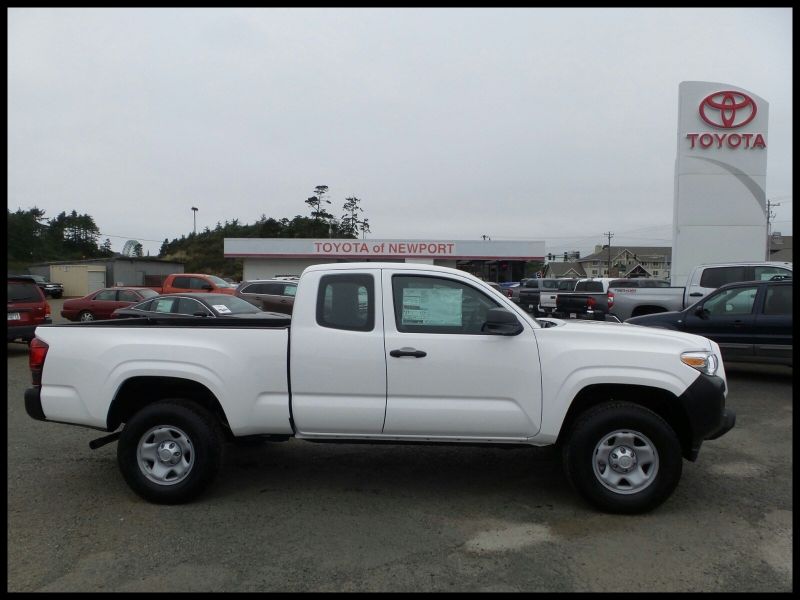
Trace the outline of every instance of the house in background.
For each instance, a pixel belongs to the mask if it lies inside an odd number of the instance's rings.
[[[611,269],[609,274],[609,247],[597,245],[593,253],[577,260],[582,267],[586,277],[645,277],[666,280],[670,279],[672,252],[672,247],[632,246],[611,246],[610,252],[611,260]]]

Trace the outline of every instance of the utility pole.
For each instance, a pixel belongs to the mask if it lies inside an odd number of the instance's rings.
[[[191,209],[193,211],[194,227],[193,232],[194,230],[194,235],[196,235],[196,214],[199,209],[198,208],[193,206]]]
[[[611,265],[611,240],[615,235],[611,232],[606,232],[602,235],[607,236],[608,240],[608,259],[607,276],[610,277]]]
[[[780,206],[780,203],[771,202],[768,198],[767,203],[767,229],[766,252],[766,260],[769,261],[770,259],[771,233],[771,221],[777,214],[771,209],[774,207]]]

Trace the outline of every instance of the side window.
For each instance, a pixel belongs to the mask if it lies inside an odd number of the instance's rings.
[[[247,286],[242,289],[241,293],[250,294],[258,294],[265,293],[265,284],[261,283],[255,283]]]
[[[99,292],[94,296],[93,300],[100,301],[115,301],[117,292],[114,290],[106,290]]]
[[[764,315],[792,315],[792,285],[771,285],[767,287],[764,309]]]
[[[713,288],[717,288],[728,283],[743,281],[747,280],[746,275],[746,267],[740,266],[733,266],[731,267],[712,267],[704,269],[700,282],[700,287]]]
[[[135,309],[143,311],[147,311],[151,310],[151,306],[153,302],[153,300],[148,300],[132,306],[129,308],[134,309]]]
[[[321,278],[318,291],[316,314],[317,323],[324,327],[357,331],[370,331],[374,330],[375,312],[374,279],[372,275],[348,274],[341,275],[326,275]]]
[[[497,302],[471,286],[451,280],[434,277],[396,275],[392,278],[395,320],[399,332],[477,334],[482,334],[481,329],[485,321],[488,310],[501,305]]]
[[[125,302],[135,302],[139,300],[139,298],[136,293],[130,290],[118,290],[118,301]]]
[[[190,298],[178,298],[176,301],[176,306],[172,312],[179,314],[192,315],[197,312],[201,312],[208,315],[209,311],[199,302]]]
[[[204,286],[210,285],[210,283],[204,279],[195,277],[191,277],[193,278],[189,278],[189,289],[200,290],[204,289]]]
[[[771,266],[758,266],[754,268],[754,280],[766,281],[777,275],[792,277],[792,272],[787,269]]]
[[[751,314],[758,287],[748,287],[736,288],[724,291],[713,296],[704,303],[703,308],[709,311],[711,316],[735,315],[742,315]]]
[[[289,297],[294,297],[296,294],[297,285],[291,284],[287,284],[285,288],[283,295]]]
[[[191,278],[185,277],[175,277],[173,280],[172,287],[180,289],[189,289],[189,279]]]
[[[153,301],[150,310],[155,312],[162,313],[171,313],[172,309],[175,299],[169,298],[160,298]]]
[[[282,295],[284,284],[280,283],[268,283],[263,285],[263,290],[261,293],[269,295],[273,295],[277,296]]]

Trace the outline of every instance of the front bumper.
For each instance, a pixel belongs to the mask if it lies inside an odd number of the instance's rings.
[[[736,418],[735,412],[731,409],[725,407],[725,380],[719,377],[701,374],[678,399],[688,419],[691,439],[688,453],[686,458],[692,461],[696,460],[703,441],[717,439],[734,427]]]

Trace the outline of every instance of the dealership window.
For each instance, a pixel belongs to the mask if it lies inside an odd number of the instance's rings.
[[[481,334],[488,310],[500,306],[497,302],[471,286],[449,279],[434,277],[395,275],[392,279],[396,326],[399,332],[425,333]]]
[[[356,331],[373,331],[375,318],[374,311],[374,279],[372,275],[362,274],[344,274],[342,275],[327,275],[322,277],[319,285],[316,312],[317,323],[324,327]]]

